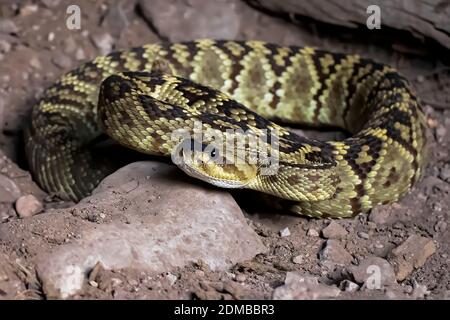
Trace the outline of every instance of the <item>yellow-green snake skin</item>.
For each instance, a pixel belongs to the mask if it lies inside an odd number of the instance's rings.
[[[147,154],[169,156],[178,145],[169,138],[178,127],[194,133],[194,122],[201,123],[201,130],[209,129],[224,135],[227,129],[240,129],[260,138],[267,132],[277,132],[279,139],[278,149],[272,151],[279,163],[277,174],[260,175],[261,164],[217,164],[208,157],[214,156],[200,150],[193,155],[197,159],[183,168],[187,173],[218,186],[250,188],[285,199],[293,212],[316,217],[349,217],[369,210],[376,205],[393,202],[408,191],[420,177],[424,168],[425,126],[421,108],[408,83],[395,69],[354,55],[332,53],[307,47],[283,47],[259,41],[227,41],[199,40],[182,43],[151,44],[98,57],[63,76],[47,90],[32,111],[30,126],[26,131],[26,151],[32,174],[42,188],[66,199],[78,200],[88,195],[104,177],[114,171],[113,156],[103,156],[91,150],[92,141],[105,132],[120,144]],[[342,141],[317,141],[300,137],[272,122],[342,127],[353,135]],[[250,145],[244,145],[245,157],[255,152]],[[243,139],[243,134],[230,135],[234,138]]]

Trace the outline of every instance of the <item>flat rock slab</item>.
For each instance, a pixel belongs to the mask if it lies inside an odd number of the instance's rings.
[[[137,162],[123,168],[105,179],[92,195],[73,207],[54,213],[82,220],[83,224],[77,228],[78,235],[67,244],[60,245],[47,254],[38,257],[37,271],[45,292],[49,296],[66,298],[81,289],[87,275],[99,261],[106,269],[134,268],[151,272],[160,273],[201,260],[214,270],[225,269],[237,262],[253,258],[257,254],[265,251],[265,247],[254,231],[248,225],[240,209],[234,200],[228,193],[201,183],[194,183],[176,168],[165,164],[153,162]]]

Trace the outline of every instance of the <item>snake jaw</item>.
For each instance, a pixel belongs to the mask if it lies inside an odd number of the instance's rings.
[[[231,163],[227,162],[225,158],[217,154],[217,156],[211,156],[210,152],[210,148],[196,148],[192,146],[199,144],[191,139],[187,139],[176,146],[172,154],[172,161],[183,171],[190,176],[201,180],[218,187],[231,189],[246,188],[256,177],[258,170],[258,166],[253,164],[247,163],[240,161]]]

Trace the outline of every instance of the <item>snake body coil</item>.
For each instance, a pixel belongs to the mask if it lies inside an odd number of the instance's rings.
[[[200,40],[186,43],[152,44],[99,57],[68,73],[46,91],[34,109],[26,136],[26,151],[32,173],[39,184],[47,191],[57,193],[64,198],[78,200],[90,193],[103,178],[114,170],[109,159],[94,153],[89,146],[103,131],[123,145],[145,153],[169,156],[177,146],[169,137],[176,128],[186,128],[194,133],[194,122],[200,122],[203,129],[211,129],[225,136],[228,129],[245,131],[259,138],[275,130],[279,137],[278,149],[271,151],[279,162],[279,171],[272,175],[260,175],[261,165],[217,165],[208,161],[209,154],[199,153],[200,165],[193,163],[183,169],[188,173],[216,185],[228,187],[235,185],[261,191],[287,200],[293,211],[315,217],[347,217],[370,210],[374,205],[395,201],[409,190],[420,177],[424,167],[425,125],[421,108],[407,81],[392,68],[354,55],[337,54],[306,47],[283,47],[258,41],[224,41]],[[270,120],[319,126],[336,126],[348,130],[353,136],[342,141],[322,142],[299,137]],[[254,151],[248,144],[243,147],[246,157]],[[240,132],[231,137],[239,138]]]

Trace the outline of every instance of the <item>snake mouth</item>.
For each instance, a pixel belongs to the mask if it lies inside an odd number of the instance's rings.
[[[194,178],[201,180],[218,187],[232,189],[245,188],[252,180],[256,178],[257,167],[250,164],[241,164],[227,163],[215,148],[195,147],[195,143],[192,139],[182,142],[175,147],[172,153],[172,162],[188,175]]]

